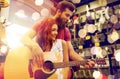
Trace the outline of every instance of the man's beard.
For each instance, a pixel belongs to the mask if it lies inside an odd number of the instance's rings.
[[[68,22],[66,22],[61,18],[60,17],[56,19],[56,20],[58,24],[58,28],[60,29],[64,29],[66,27],[67,23]]]

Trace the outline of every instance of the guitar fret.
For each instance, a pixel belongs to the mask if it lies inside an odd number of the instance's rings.
[[[55,69],[59,68],[68,67],[79,65],[84,65],[88,62],[86,61],[72,61],[70,62],[62,62],[54,63],[54,67]]]

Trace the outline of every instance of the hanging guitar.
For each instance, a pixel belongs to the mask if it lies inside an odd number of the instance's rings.
[[[120,28],[119,17],[115,12],[115,8],[114,7],[110,7],[112,8],[112,12],[113,12],[110,18],[110,23],[111,23],[113,28],[118,29]]]

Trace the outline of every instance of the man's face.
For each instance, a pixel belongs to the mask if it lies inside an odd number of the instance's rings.
[[[73,14],[72,10],[71,12],[67,7],[63,12],[61,12],[58,19],[59,19],[59,23],[58,21],[59,25],[66,25],[68,21]]]

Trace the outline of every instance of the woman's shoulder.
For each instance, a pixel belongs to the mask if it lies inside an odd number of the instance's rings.
[[[66,44],[66,41],[61,39],[57,39],[57,42],[61,42],[62,44]]]

